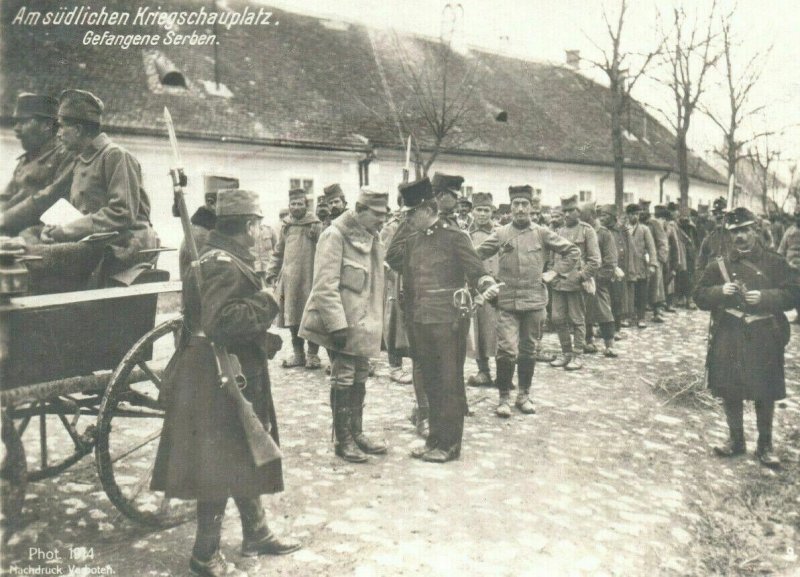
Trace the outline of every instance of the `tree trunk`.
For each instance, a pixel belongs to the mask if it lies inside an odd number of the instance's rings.
[[[612,146],[614,161],[614,176],[615,194],[614,198],[617,214],[623,214],[624,208],[624,155],[621,119],[622,104],[620,96],[612,94],[611,119],[611,124]]]
[[[688,160],[688,151],[686,139],[686,130],[682,129],[677,132],[676,146],[677,150],[677,156],[679,176],[680,204],[680,208],[681,214],[687,214],[689,209],[688,203],[689,187]]]

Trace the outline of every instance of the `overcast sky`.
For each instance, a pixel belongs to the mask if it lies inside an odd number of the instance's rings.
[[[800,157],[800,0],[718,0],[720,11],[729,12],[735,4],[733,27],[742,44],[736,50],[734,66],[743,66],[755,51],[765,51],[771,46],[760,82],[752,97],[753,105],[766,105],[765,111],[754,118],[746,130],[759,133],[766,130],[783,131],[781,135],[770,137],[770,147],[781,150],[782,173]],[[600,57],[592,41],[603,47],[608,46],[608,37],[602,17],[602,2],[598,0],[459,0],[464,12],[456,33],[467,43],[540,61],[564,62],[566,49],[579,49],[585,57]],[[446,2],[442,0],[404,0],[397,2],[382,0],[261,0],[265,4],[297,12],[340,19],[382,28],[394,28],[436,37],[440,34]],[[629,15],[623,35],[623,44],[631,51],[646,51],[652,47],[656,35],[657,5],[668,18],[672,4],[671,0],[630,0]],[[694,118],[690,138],[693,148],[701,154],[720,144],[722,136],[718,128],[699,114]],[[633,95],[646,104],[667,108],[669,94],[664,87],[653,81],[639,83]],[[725,115],[725,92],[715,84],[723,78],[715,74],[705,104]],[[702,15],[707,13],[712,0],[687,0],[686,6]],[[619,0],[604,0],[612,19],[617,12]]]

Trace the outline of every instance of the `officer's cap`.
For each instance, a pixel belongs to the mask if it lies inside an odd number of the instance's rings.
[[[737,207],[725,214],[725,228],[728,230],[732,230],[752,225],[756,222],[755,216],[751,211],[744,207]]]
[[[637,214],[641,212],[642,208],[640,204],[630,203],[632,204],[628,204],[625,208],[625,213],[630,215],[631,214]]]
[[[469,197],[465,196],[461,196],[458,200],[458,204],[468,205],[471,209],[473,206],[473,202]]]
[[[25,119],[33,117],[42,117],[54,119],[57,117],[58,105],[58,101],[54,98],[49,96],[30,93],[21,93],[17,98],[14,114],[14,119]]]
[[[458,197],[462,185],[465,179],[462,176],[454,175],[448,175],[438,172],[434,174],[431,184],[434,194],[446,192]]]
[[[215,195],[221,190],[230,189],[238,189],[240,185],[239,179],[231,176],[216,174],[203,174],[204,189],[204,193],[206,196]]]
[[[372,188],[365,186],[360,189],[359,196],[357,202],[362,205],[367,207],[376,212],[385,214],[389,212],[388,204],[389,200],[389,196],[388,192]]]
[[[398,188],[403,200],[403,211],[408,211],[417,207],[425,201],[433,198],[432,184],[428,177],[423,178],[409,183],[401,183]]]
[[[498,206],[497,213],[500,215],[504,215],[511,214],[511,209],[510,204],[501,204]]]
[[[604,214],[612,216],[616,216],[617,212],[615,204],[605,204],[603,205],[599,205],[596,210],[598,214]]]
[[[58,116],[74,120],[85,121],[99,123],[104,109],[104,104],[99,98],[90,92],[77,89],[67,89],[60,94],[59,101]]]
[[[724,213],[727,206],[727,200],[723,197],[718,197],[713,201],[712,206],[712,214],[717,215]]]
[[[297,188],[289,190],[289,200],[291,201],[296,199],[300,199],[306,200],[306,191],[301,188]]]
[[[260,206],[259,197],[258,193],[253,191],[238,189],[223,189],[218,192],[216,207],[216,214],[218,217],[227,216],[250,216],[263,217]]]
[[[642,199],[640,199],[639,204],[642,213],[649,214],[650,214],[650,209],[651,201]]]

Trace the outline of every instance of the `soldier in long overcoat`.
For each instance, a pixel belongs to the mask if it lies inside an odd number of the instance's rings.
[[[45,95],[23,93],[18,96],[13,117],[15,134],[22,146],[24,153],[20,155],[11,180],[0,195],[0,234],[14,236],[27,227],[37,224],[40,216],[56,200],[68,194],[71,174],[75,161],[75,153],[66,149],[57,139],[58,126],[57,119],[58,100]]]
[[[497,309],[493,306],[480,306],[475,310],[473,331],[475,336],[473,347],[473,352],[478,368],[478,373],[467,380],[470,384],[476,386],[487,386],[492,384],[492,378],[489,363],[489,359],[497,355]],[[474,193],[472,200],[473,220],[468,232],[476,249],[498,228],[492,220],[493,202],[492,193]],[[483,261],[487,272],[496,278],[499,270],[499,256],[495,255]]]
[[[728,444],[714,449],[719,456],[728,457],[743,454],[746,450],[743,422],[743,400],[755,400],[758,434],[757,455],[764,466],[777,467],[780,462],[772,447],[772,428],[775,401],[785,398],[784,349],[790,339],[790,329],[784,312],[800,303],[800,271],[791,268],[784,258],[757,241],[756,218],[747,208],[738,207],[725,216],[726,227],[731,236],[732,246],[729,256],[718,258],[708,264],[695,290],[695,301],[699,308],[712,312],[712,330],[706,363],[709,387],[712,393],[723,400],[730,436]]]
[[[657,323],[663,323],[664,319],[661,312],[666,303],[666,292],[664,280],[664,272],[668,271],[669,261],[669,243],[666,232],[661,221],[652,217],[650,210],[650,201],[640,200],[641,211],[639,217],[639,222],[649,228],[656,248],[657,258],[655,262],[656,270],[649,277],[649,303],[653,311],[652,322]]]
[[[587,296],[586,344],[585,352],[598,352],[593,343],[594,332],[593,325],[598,324],[601,337],[604,343],[604,356],[612,358],[618,356],[613,348],[614,343],[615,325],[611,301],[611,286],[617,277],[618,261],[618,255],[614,235],[598,221],[593,203],[582,208],[582,219],[593,226],[596,231],[601,260],[601,264],[596,277],[595,294]]]
[[[412,375],[403,368],[403,358],[409,356],[409,345],[406,333],[401,306],[399,301],[401,293],[400,279],[398,273],[385,266],[383,339],[387,349],[391,380],[406,385],[412,383]],[[384,247],[388,247],[402,222],[401,217],[402,213],[398,212],[382,228],[380,234],[381,241]],[[398,203],[402,206],[402,198],[398,195]]]
[[[639,222],[639,216],[641,212],[641,206],[637,204],[629,204],[625,209],[628,220],[629,248],[627,280],[628,284],[628,300],[633,303],[634,316],[638,328],[647,328],[644,319],[649,293],[649,279],[658,271],[656,247],[649,227]]]
[[[294,189],[289,192],[290,213],[282,222],[278,241],[275,246],[269,266],[266,272],[266,283],[275,285],[275,291],[280,307],[278,326],[282,328],[289,328],[292,336],[293,357],[283,362],[283,368],[304,366],[310,369],[317,369],[322,366],[318,354],[319,346],[311,341],[308,345],[308,359],[305,353],[305,343],[298,333],[304,309],[312,288],[316,247],[323,226],[317,217],[308,210],[308,202],[304,189]]]
[[[612,235],[617,253],[617,267],[610,286],[611,306],[615,327],[615,339],[622,338],[621,330],[625,321],[633,316],[633,308],[629,303],[627,278],[629,270],[630,246],[630,240],[628,228],[617,216],[616,206],[612,204],[598,206],[598,218],[600,222]]]
[[[278,311],[277,303],[253,269],[254,258],[249,249],[254,245],[261,219],[257,193],[232,189],[220,192],[216,207],[217,221],[201,253],[199,290],[196,276],[185,279],[183,295],[185,329],[165,380],[165,422],[155,462],[151,489],[166,492],[166,497],[197,500],[198,527],[190,565],[194,574],[215,577],[227,574],[227,565],[219,549],[222,521],[228,497],[233,497],[240,512],[243,532],[242,554],[250,556],[288,553],[300,547],[297,543],[279,539],[268,527],[259,496],[283,491],[282,462],[276,459],[258,468],[253,461],[235,405],[220,386],[212,343],[224,347],[239,359],[247,384],[243,392],[275,442],[279,442],[277,419],[272,399],[267,361],[267,330]]]

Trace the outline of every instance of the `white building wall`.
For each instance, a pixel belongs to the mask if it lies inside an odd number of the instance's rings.
[[[496,204],[508,202],[507,186],[527,184],[542,191],[542,201],[545,206],[553,206],[559,204],[561,198],[584,191],[590,192],[592,200],[600,204],[614,203],[614,168],[549,162],[521,160],[510,160],[480,157],[458,157],[443,155],[438,158],[430,171],[457,174],[465,177],[464,187],[472,187],[473,192],[492,192]],[[679,189],[677,175],[673,173],[664,183],[664,198],[659,201],[659,179],[663,173],[641,170],[625,169],[625,191],[631,194],[631,203],[642,199],[649,200],[656,204],[679,200]],[[377,160],[370,165],[370,183],[395,192],[401,180],[404,159],[399,151],[387,150],[377,150]],[[711,204],[713,198],[726,195],[726,187],[692,180],[690,191],[690,206],[695,209],[699,203]]]
[[[239,177],[243,188],[260,192],[266,223],[277,227],[279,210],[287,205],[290,179],[313,180],[313,196],[321,195],[324,186],[336,182],[340,183],[349,202],[354,203],[358,190],[358,162],[363,153],[322,151],[203,141],[184,140],[180,142],[182,160],[189,181],[187,203],[191,213],[203,202],[202,175],[207,172],[220,172]],[[474,192],[492,191],[496,204],[508,202],[507,190],[509,185],[529,184],[542,190],[543,205],[558,205],[560,197],[583,191],[591,191],[592,199],[599,203],[613,203],[613,170],[609,168],[547,162],[443,155],[434,164],[433,171],[463,175]],[[179,247],[182,236],[180,222],[171,214],[172,192],[169,170],[172,165],[172,157],[167,138],[123,136],[115,135],[113,139],[126,148],[138,159],[142,167],[144,186],[152,201],[151,219],[165,246]],[[370,184],[390,190],[392,206],[402,175],[403,156],[399,150],[377,150],[377,159],[370,164]],[[660,173],[648,171],[626,170],[626,191],[631,192],[633,201],[645,199],[658,203]],[[0,184],[9,181],[21,150],[12,130],[4,129],[0,131]],[[698,201],[709,205],[714,197],[725,195],[726,187],[693,181],[690,194],[691,206],[696,208]],[[663,203],[678,198],[677,177],[673,173],[665,183]],[[164,252],[159,263],[172,272],[177,271],[177,254]]]

